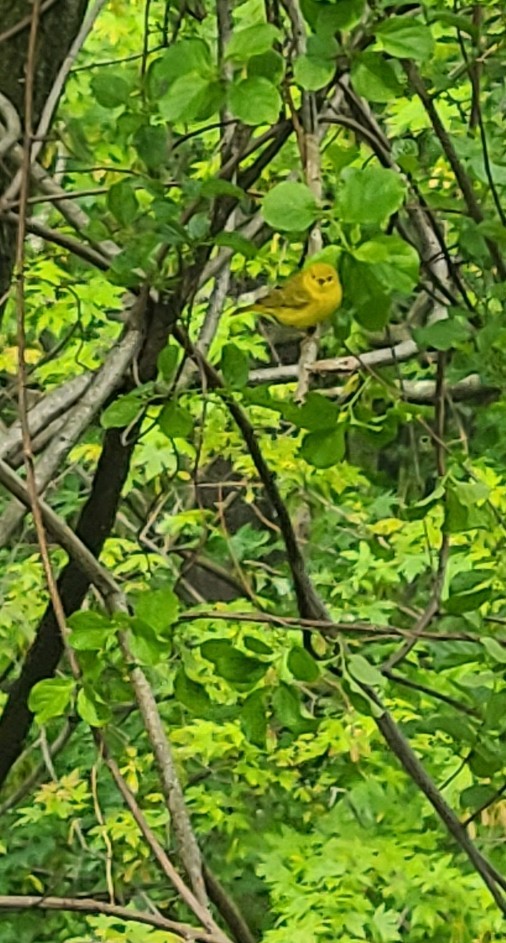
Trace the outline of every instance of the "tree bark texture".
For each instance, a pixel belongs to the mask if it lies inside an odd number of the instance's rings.
[[[61,66],[78,31],[87,7],[87,0],[56,0],[52,3],[47,0],[42,5],[38,34],[33,105],[34,124],[39,121],[45,102]],[[23,124],[24,100],[24,81],[31,14],[33,7],[31,0],[0,0],[0,90],[16,108]],[[15,228],[12,223],[0,217],[0,300],[10,286],[15,250]],[[16,167],[5,160],[0,165],[0,194],[5,190]]]

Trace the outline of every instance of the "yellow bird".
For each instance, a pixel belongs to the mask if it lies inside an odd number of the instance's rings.
[[[336,270],[328,263],[315,262],[299,273],[291,277],[281,286],[276,286],[266,295],[247,307],[239,309],[242,311],[255,311],[262,314],[272,316],[282,324],[302,330],[312,327],[330,317],[339,306],[342,299],[342,288]]]

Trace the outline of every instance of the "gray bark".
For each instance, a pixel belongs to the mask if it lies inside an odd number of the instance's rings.
[[[46,10],[43,5],[39,28],[35,74],[33,110],[34,123],[38,122],[47,97],[81,23],[86,10],[87,0],[56,0]],[[0,0],[0,34],[9,33],[18,23],[22,27],[0,43],[0,90],[16,108],[23,123],[24,101],[24,80],[29,32],[29,18],[33,8],[30,0]],[[0,218],[0,299],[9,288],[14,261],[15,241],[15,228],[12,223]],[[0,194],[4,191],[17,167],[4,159],[0,164]]]

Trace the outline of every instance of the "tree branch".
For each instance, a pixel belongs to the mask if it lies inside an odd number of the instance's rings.
[[[273,475],[264,459],[253,429],[241,408],[224,390],[220,376],[199,353],[181,328],[177,325],[173,334],[189,355],[197,361],[210,387],[220,392],[230,413],[240,430],[268,497],[276,513],[284,543],[300,615],[305,618],[330,621],[325,605],[316,592],[305,566],[288,512],[279,492]],[[414,753],[411,747],[373,689],[360,682],[359,684],[368,700],[375,705],[373,716],[379,730],[408,775],[424,794],[453,838],[470,859],[474,867],[490,891],[499,909],[506,914],[506,902],[497,885],[506,887],[506,881],[481,854],[476,848],[456,816],[446,802]]]
[[[27,895],[0,895],[0,910],[29,910],[73,912],[91,915],[100,915],[112,917],[128,922],[135,922],[174,934],[184,941],[195,940],[204,943],[223,943],[222,936],[169,919],[157,914],[144,912],[88,898],[78,898],[43,896]]]
[[[124,380],[126,372],[139,351],[142,343],[142,332],[133,320],[133,326],[128,328],[87,388],[46,451],[45,455],[40,459],[35,470],[37,489],[39,493],[43,492],[51,481],[62,460],[76,443],[113,392]],[[25,505],[17,500],[7,506],[0,517],[0,547],[5,545],[24,517]]]

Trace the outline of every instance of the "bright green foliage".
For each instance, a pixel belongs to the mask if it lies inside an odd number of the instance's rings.
[[[43,163],[52,174],[61,151],[66,162],[61,185],[73,193],[88,222],[73,238],[96,251],[115,242],[109,262],[99,266],[49,239],[27,241],[26,359],[37,398],[84,371],[98,371],[123,337],[125,317],[148,282],[157,306],[166,304],[221,377],[190,361],[167,315],[153,373],[145,380],[142,355],[114,382],[50,480],[46,498],[71,527],[89,496],[105,436],[135,443],[118,514],[100,558],[126,595],[127,606],[113,613],[94,590],[67,622],[66,642],[80,669],[73,678],[67,657],[31,690],[28,705],[35,719],[28,749],[4,786],[0,851],[0,893],[108,898],[113,884],[116,901],[188,922],[193,917],[162,874],[98,754],[93,732],[100,731],[151,827],[180,865],[150,741],[135,702],[132,672],[142,666],[156,700],[202,853],[261,943],[503,943],[504,925],[490,892],[382,738],[376,722],[385,705],[441,793],[493,867],[504,874],[506,593],[505,236],[506,192],[503,11],[494,1],[468,7],[428,0],[417,6],[360,0],[299,0],[298,39],[283,3],[230,2],[230,22],[221,37],[215,3],[106,3],[69,78]],[[343,306],[324,329],[305,402],[296,402],[297,356],[288,334],[244,311],[252,290],[281,282],[304,265],[315,225],[324,245],[317,257],[337,266],[344,289]],[[0,698],[6,701],[48,602],[34,529],[15,525],[1,549]],[[0,943],[160,942],[171,935],[115,918],[62,912],[10,911],[0,914]],[[312,585],[339,629],[306,624],[292,577],[300,571],[253,459],[258,448],[290,517]],[[10,300],[3,320],[0,367],[6,392],[2,420],[15,422],[16,311]],[[318,113],[321,188],[316,195],[304,159],[304,122]],[[46,227],[70,233],[56,201],[31,207]],[[51,761],[48,750],[70,716],[72,733]],[[50,558],[57,573],[66,559],[50,534]],[[26,796],[15,796],[42,758],[44,762]],[[237,406],[245,412],[251,435],[231,417]],[[11,501],[2,492],[0,533]]]

